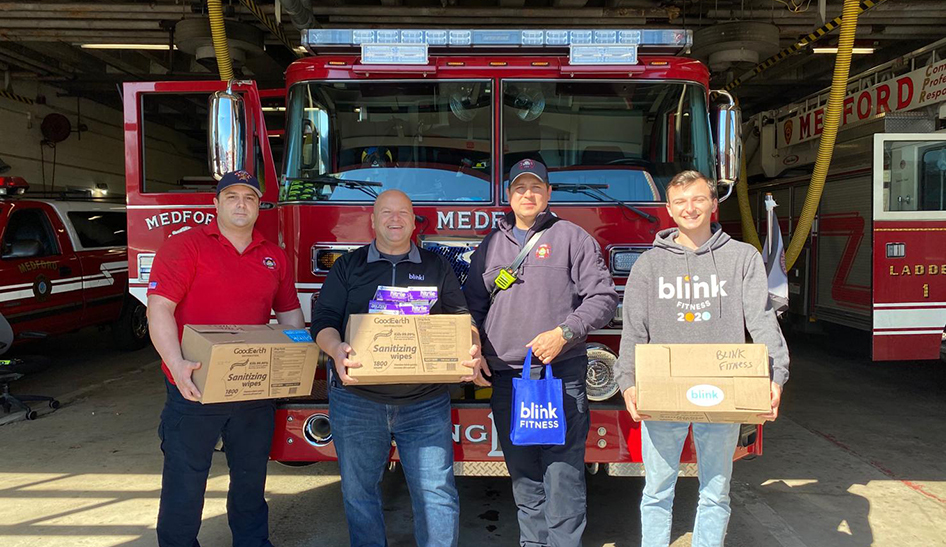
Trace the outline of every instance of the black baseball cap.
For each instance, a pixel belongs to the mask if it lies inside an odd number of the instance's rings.
[[[548,173],[546,166],[539,161],[527,158],[519,161],[511,168],[509,176],[509,186],[519,177],[525,174],[530,174],[536,177],[546,184],[549,184]]]
[[[231,186],[238,185],[246,186],[252,188],[257,194],[261,198],[263,194],[259,182],[256,177],[243,170],[228,172],[222,177],[218,183],[216,191],[218,195],[225,189]]]

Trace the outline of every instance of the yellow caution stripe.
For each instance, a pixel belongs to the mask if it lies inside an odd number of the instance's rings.
[[[35,104],[35,101],[33,99],[16,94],[11,92],[0,90],[0,97],[1,97],[19,102],[29,105]]]
[[[835,29],[840,27],[844,15],[842,15],[829,22],[800,39],[797,43],[785,49],[770,57],[758,65],[750,72],[734,80],[722,89],[729,91],[741,85],[744,81],[752,78],[809,45],[819,40]],[[858,10],[859,15],[887,1],[888,0],[862,0],[859,5]]]
[[[240,0],[241,4],[256,16],[258,20],[272,32],[274,36],[282,42],[297,58],[302,55],[293,47],[285,33],[268,14],[264,13],[258,4],[252,0]]]

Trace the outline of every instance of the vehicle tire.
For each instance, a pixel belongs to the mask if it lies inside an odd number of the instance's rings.
[[[54,410],[59,409],[61,405],[61,404],[58,400],[54,400],[49,402],[49,407]]]
[[[27,412],[25,416],[27,421],[28,420],[33,420],[37,419],[38,415],[36,411],[35,410],[31,410]]]
[[[129,351],[139,349],[147,345],[150,341],[147,320],[147,309],[145,305],[133,297],[126,295],[125,304],[120,317],[113,325],[113,330],[117,346],[121,349]]]

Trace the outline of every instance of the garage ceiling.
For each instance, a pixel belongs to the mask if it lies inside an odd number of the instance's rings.
[[[31,79],[50,83],[70,94],[118,105],[118,84],[124,81],[213,78],[216,73],[212,58],[200,59],[193,47],[207,10],[204,1],[177,0],[77,2],[48,0],[0,2],[0,69],[5,77],[0,87]],[[817,0],[325,0],[282,0],[279,27],[294,47],[298,45],[299,28],[453,28],[562,28],[629,27],[705,29],[734,21],[775,25],[769,44],[761,49],[761,60],[768,56],[767,49],[788,47],[823,24]],[[941,0],[888,0],[860,17],[856,45],[874,48],[874,54],[855,57],[852,74],[889,60],[943,37],[946,26],[946,3]],[[776,107],[829,86],[834,56],[814,54],[807,48],[736,88],[747,115],[759,110]],[[263,88],[282,86],[282,70],[298,55],[284,45],[253,11],[266,18],[276,19],[276,0],[233,0],[225,5],[227,18],[248,45],[242,73],[258,80]],[[744,59],[714,71],[714,85],[722,86],[755,65]],[[829,21],[840,14],[842,0],[827,0],[826,17]],[[836,30],[816,45],[836,45]],[[90,49],[96,45],[122,45],[123,49]],[[721,40],[722,33],[714,33],[708,40]]]

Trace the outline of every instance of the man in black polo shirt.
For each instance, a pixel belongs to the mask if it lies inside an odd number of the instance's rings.
[[[352,546],[386,546],[380,486],[394,437],[412,499],[416,543],[421,546],[455,546],[458,540],[459,501],[453,474],[453,449],[450,399],[446,384],[432,384],[359,386],[357,380],[348,375],[348,369],[362,366],[348,357],[352,348],[341,338],[351,313],[367,313],[378,286],[437,286],[439,296],[429,313],[463,314],[469,312],[457,278],[450,265],[441,256],[416,247],[411,240],[415,224],[411,201],[402,191],[390,190],[378,195],[370,222],[377,238],[372,243],[338,259],[329,273],[313,309],[311,327],[312,336],[335,365],[329,367],[330,405],[334,443],[339,461],[343,498]],[[478,379],[485,364],[480,354],[478,332],[473,328],[474,345],[471,349],[471,361],[463,363],[473,369],[469,380]]]

